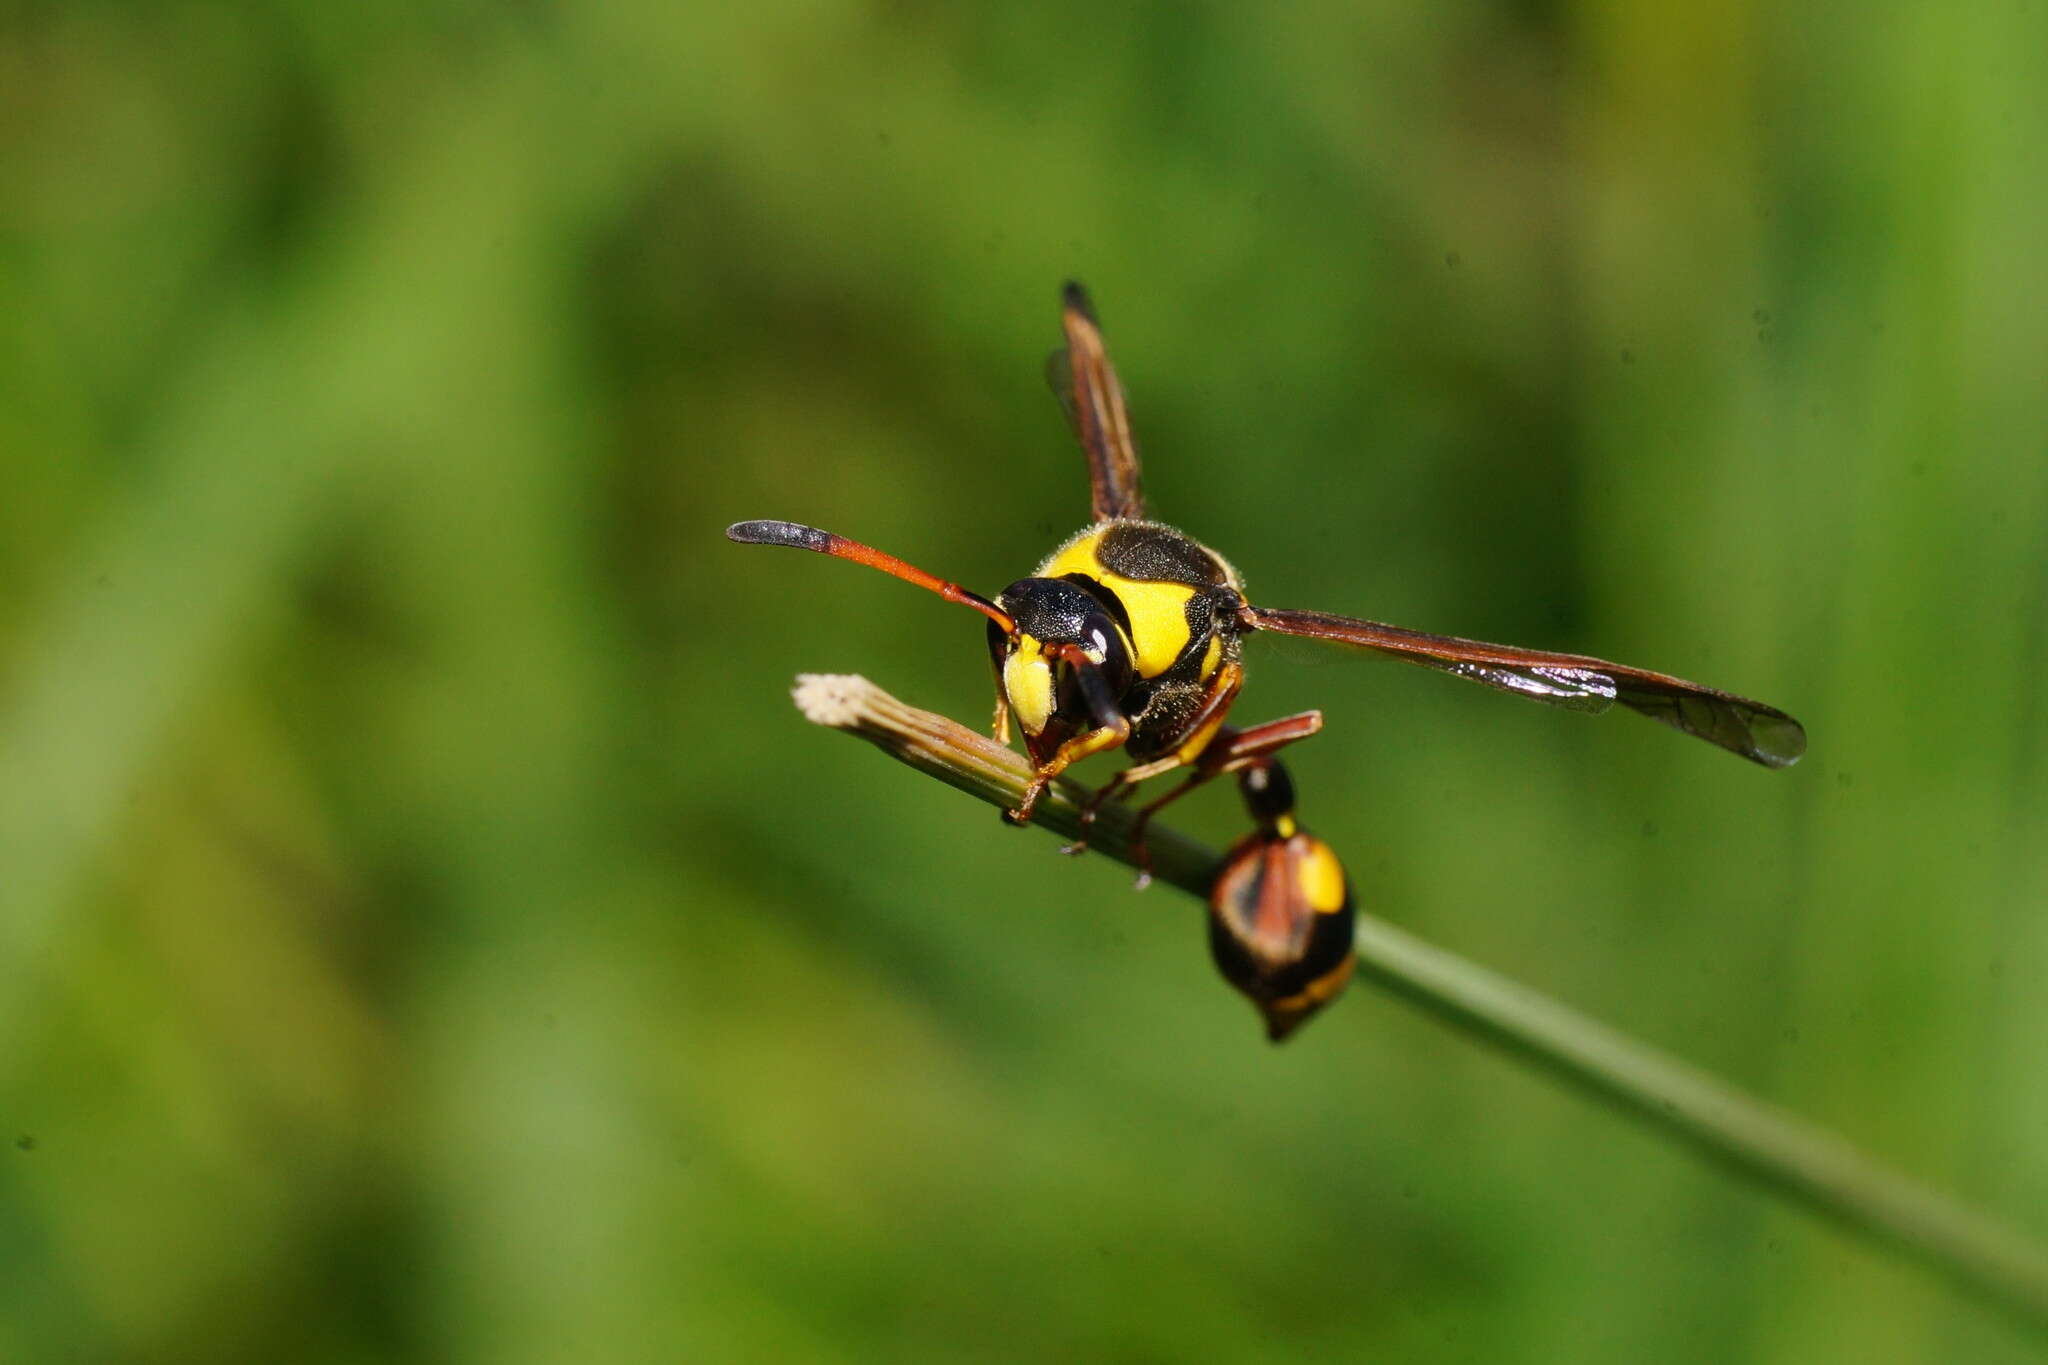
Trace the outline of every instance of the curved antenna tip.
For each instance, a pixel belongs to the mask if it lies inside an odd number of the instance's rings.
[[[833,538],[830,534],[814,528],[782,520],[753,520],[735,523],[726,529],[727,538],[737,543],[783,546],[824,552]]]

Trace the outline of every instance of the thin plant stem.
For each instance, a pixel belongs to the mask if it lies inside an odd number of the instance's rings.
[[[1380,919],[1358,914],[1359,977],[1611,1104],[1655,1131],[1875,1242],[1906,1254],[2037,1329],[2048,1327],[2048,1253],[2019,1233],[1874,1162],[1838,1137],[1494,972],[1430,945]],[[959,723],[909,706],[858,675],[801,675],[794,696],[807,719],[866,739],[906,764],[999,807],[1015,807],[1031,772],[1023,757]],[[1214,851],[1156,823],[1147,832],[1154,877],[1204,900],[1222,858]],[[1054,783],[1038,805],[1033,823],[1071,839],[1089,789],[1064,779]],[[1089,838],[1092,852],[1133,865],[1130,809],[1113,804],[1103,810]]]

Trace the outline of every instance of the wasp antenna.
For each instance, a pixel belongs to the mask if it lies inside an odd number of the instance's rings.
[[[945,599],[965,605],[990,618],[1007,636],[1017,633],[1014,619],[986,598],[870,546],[827,531],[783,520],[757,520],[735,523],[726,529],[727,538],[739,543],[778,546],[807,550],[859,563],[936,593]]]
[[[836,537],[818,529],[782,520],[756,520],[737,523],[727,528],[727,538],[740,543],[775,545],[831,553],[829,546]]]

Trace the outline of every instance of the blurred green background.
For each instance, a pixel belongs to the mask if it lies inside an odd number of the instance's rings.
[[[726,522],[775,515],[837,528],[992,592],[1085,519],[1084,467],[1040,378],[1066,276],[1092,286],[1134,406],[1156,511],[1234,557],[1258,600],[1621,658],[1779,702],[1809,725],[1812,756],[1775,776],[1626,716],[1590,722],[1398,667],[1317,663],[1253,642],[1243,721],[1321,705],[1329,728],[1291,759],[1309,821],[1345,853],[1366,907],[1829,1125],[1905,1171],[2048,1234],[2048,714],[2048,269],[2048,10],[2039,5],[1328,3],[1285,7],[764,3],[121,5],[12,5],[0,25],[0,1351],[5,1361],[2009,1361],[2038,1344],[1946,1288],[1365,989],[1276,1051],[1209,967],[1197,906],[1029,832],[795,716],[785,691],[798,670],[847,670],[978,725],[990,702],[980,621],[850,565],[726,544]],[[1185,803],[1175,822],[1220,843],[1243,821],[1226,790]]]

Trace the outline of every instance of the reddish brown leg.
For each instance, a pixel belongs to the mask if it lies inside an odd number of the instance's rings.
[[[1137,780],[1130,777],[1135,767],[1120,772],[1096,792],[1083,810],[1080,817],[1081,832],[1074,842],[1063,846],[1060,851],[1068,856],[1076,856],[1087,851],[1090,832],[1100,810],[1120,793],[1134,786]]]
[[[1242,730],[1222,728],[1196,761],[1188,777],[1177,787],[1138,810],[1131,832],[1131,850],[1139,870],[1138,887],[1142,890],[1151,880],[1150,856],[1145,836],[1151,820],[1161,809],[1214,778],[1246,768],[1287,745],[1320,731],[1323,713],[1311,711],[1267,722]]]
[[[1049,760],[1035,769],[1018,808],[1002,812],[1005,822],[1017,825],[1028,824],[1036,804],[1046,787],[1071,764],[1095,753],[1123,745],[1129,733],[1129,723],[1118,716],[1116,723],[1093,730],[1064,742]]]
[[[1243,674],[1241,665],[1232,661],[1220,668],[1200,709],[1186,726],[1184,734],[1188,737],[1179,750],[1160,758],[1125,769],[1095,794],[1080,816],[1080,834],[1075,842],[1062,848],[1062,852],[1075,856],[1086,851],[1092,827],[1101,808],[1119,794],[1143,781],[1183,766],[1190,761],[1184,755],[1189,744],[1200,742],[1210,732],[1221,733],[1220,724],[1242,686]]]
[[[1048,785],[1073,763],[1098,752],[1124,745],[1130,732],[1130,721],[1118,709],[1096,665],[1077,645],[1057,645],[1046,652],[1073,666],[1096,727],[1061,743],[1049,758],[1037,764],[1017,809],[1002,812],[1003,820],[1015,826],[1029,823],[1036,803]]]

